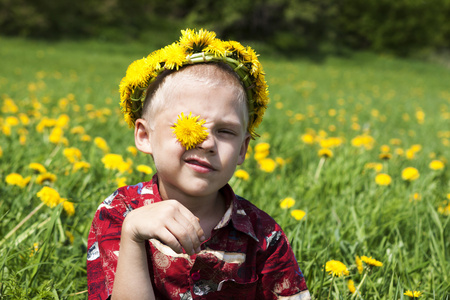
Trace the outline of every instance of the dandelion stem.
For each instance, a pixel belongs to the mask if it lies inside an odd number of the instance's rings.
[[[61,144],[58,144],[54,149],[50,155],[49,155],[47,159],[44,163],[44,165],[48,167],[50,164],[53,158],[57,153],[61,147]]]
[[[12,235],[29,219],[45,204],[42,202],[20,222],[6,235],[2,241],[0,241],[0,246]]]
[[[368,273],[366,271],[361,281],[357,287],[356,288],[356,292],[352,295],[351,299],[354,299],[357,295],[362,299],[360,292],[360,288],[361,288],[366,278]]]
[[[318,166],[316,170],[314,178],[316,182],[317,181],[320,175],[321,171],[322,168],[324,164],[326,159],[325,157],[321,157],[320,161],[319,162]]]
[[[327,300],[331,299],[330,298],[331,292],[331,290],[333,286],[335,276],[332,276],[332,280],[330,286],[328,295]]]

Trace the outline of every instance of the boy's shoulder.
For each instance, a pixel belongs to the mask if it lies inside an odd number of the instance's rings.
[[[109,210],[115,210],[124,213],[133,209],[156,202],[160,201],[158,191],[155,195],[154,182],[152,181],[147,182],[140,182],[134,185],[129,185],[121,187],[116,190],[111,194],[99,205],[98,210],[106,209]]]

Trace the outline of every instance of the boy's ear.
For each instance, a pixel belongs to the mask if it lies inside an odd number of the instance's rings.
[[[151,129],[147,121],[143,119],[137,119],[135,123],[135,130],[134,134],[135,138],[135,144],[137,149],[142,152],[148,154],[152,154],[151,139]]]
[[[245,158],[249,144],[249,143],[251,139],[251,135],[248,133],[247,132],[244,140],[241,146],[241,148],[240,150],[237,164],[240,165],[245,161]]]

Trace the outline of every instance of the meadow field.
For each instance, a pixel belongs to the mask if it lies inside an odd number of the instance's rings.
[[[367,53],[323,57],[320,61],[278,54],[264,46],[260,59],[266,72],[271,102],[258,132],[261,136],[252,142],[247,158],[230,182],[236,193],[245,197],[270,214],[285,230],[314,299],[450,299],[450,69],[436,64]],[[119,186],[149,180],[155,172],[151,158],[135,151],[132,131],[123,121],[119,107],[118,85],[129,64],[172,40],[147,43],[118,44],[87,41],[45,42],[0,37],[0,222],[0,299],[87,299],[86,268],[87,237],[94,214],[99,204]]]

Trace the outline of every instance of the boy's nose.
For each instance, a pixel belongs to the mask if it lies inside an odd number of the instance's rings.
[[[215,152],[216,150],[216,144],[214,136],[210,133],[209,133],[205,140],[196,146],[199,149],[211,152]]]

